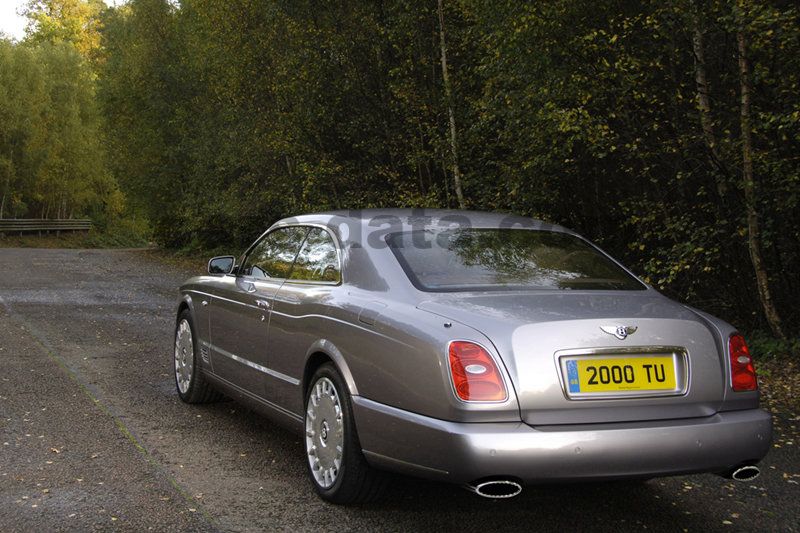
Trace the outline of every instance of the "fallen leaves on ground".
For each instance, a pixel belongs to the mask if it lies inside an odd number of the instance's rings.
[[[759,384],[763,403],[773,412],[789,413],[792,420],[799,420],[797,414],[800,410],[800,371],[800,364],[787,358],[764,360],[756,363],[759,374]]]

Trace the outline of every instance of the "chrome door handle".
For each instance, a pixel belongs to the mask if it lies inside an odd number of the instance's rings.
[[[268,309],[270,308],[270,304],[268,301],[258,299],[260,300],[256,300],[256,305],[263,308]]]
[[[251,283],[252,284],[247,285],[246,287],[246,291],[249,293],[253,293],[257,290],[255,285]]]
[[[210,303],[206,300],[204,300],[201,302],[202,306],[208,306],[209,304]]]

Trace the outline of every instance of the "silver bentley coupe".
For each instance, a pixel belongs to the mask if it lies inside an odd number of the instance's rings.
[[[523,484],[624,479],[707,472],[747,481],[760,474],[757,465],[771,447],[772,417],[760,408],[755,370],[744,338],[726,322],[664,297],[586,239],[565,228],[522,217],[478,212],[437,210],[366,210],[305,215],[277,221],[238,259],[230,255],[210,260],[207,275],[190,279],[181,287],[175,334],[174,365],[178,396],[188,404],[214,400],[222,393],[302,433],[311,485],[322,498],[335,503],[365,502],[378,496],[390,471],[461,484],[488,498],[508,498],[521,492]]]

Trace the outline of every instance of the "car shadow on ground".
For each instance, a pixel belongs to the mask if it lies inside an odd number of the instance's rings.
[[[374,517],[384,528],[387,515],[397,530],[448,530],[456,528],[468,531],[484,528],[489,524],[494,531],[538,529],[562,529],[566,523],[571,530],[617,530],[680,531],[723,527],[723,514],[691,504],[690,479],[696,488],[705,487],[706,492],[724,493],[723,486],[730,482],[713,475],[682,478],[525,486],[523,492],[515,498],[495,500],[480,497],[460,486],[391,474],[385,494],[380,500],[359,506],[336,506],[319,501],[306,478],[305,463],[299,436],[270,422],[264,418],[231,400],[200,407],[208,416],[213,417],[221,431],[239,433],[244,439],[260,443],[253,451],[255,467],[247,472],[255,478],[283,482],[308,491],[300,496],[312,513],[315,508],[336,515],[342,519],[362,521]],[[282,467],[277,470],[270,457],[281,457]]]

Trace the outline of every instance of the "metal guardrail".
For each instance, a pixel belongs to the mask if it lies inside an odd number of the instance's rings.
[[[67,232],[84,231],[88,231],[92,229],[92,224],[91,220],[77,219],[0,219],[0,234],[14,234],[35,233],[41,234],[54,232],[58,234],[63,231]]]

